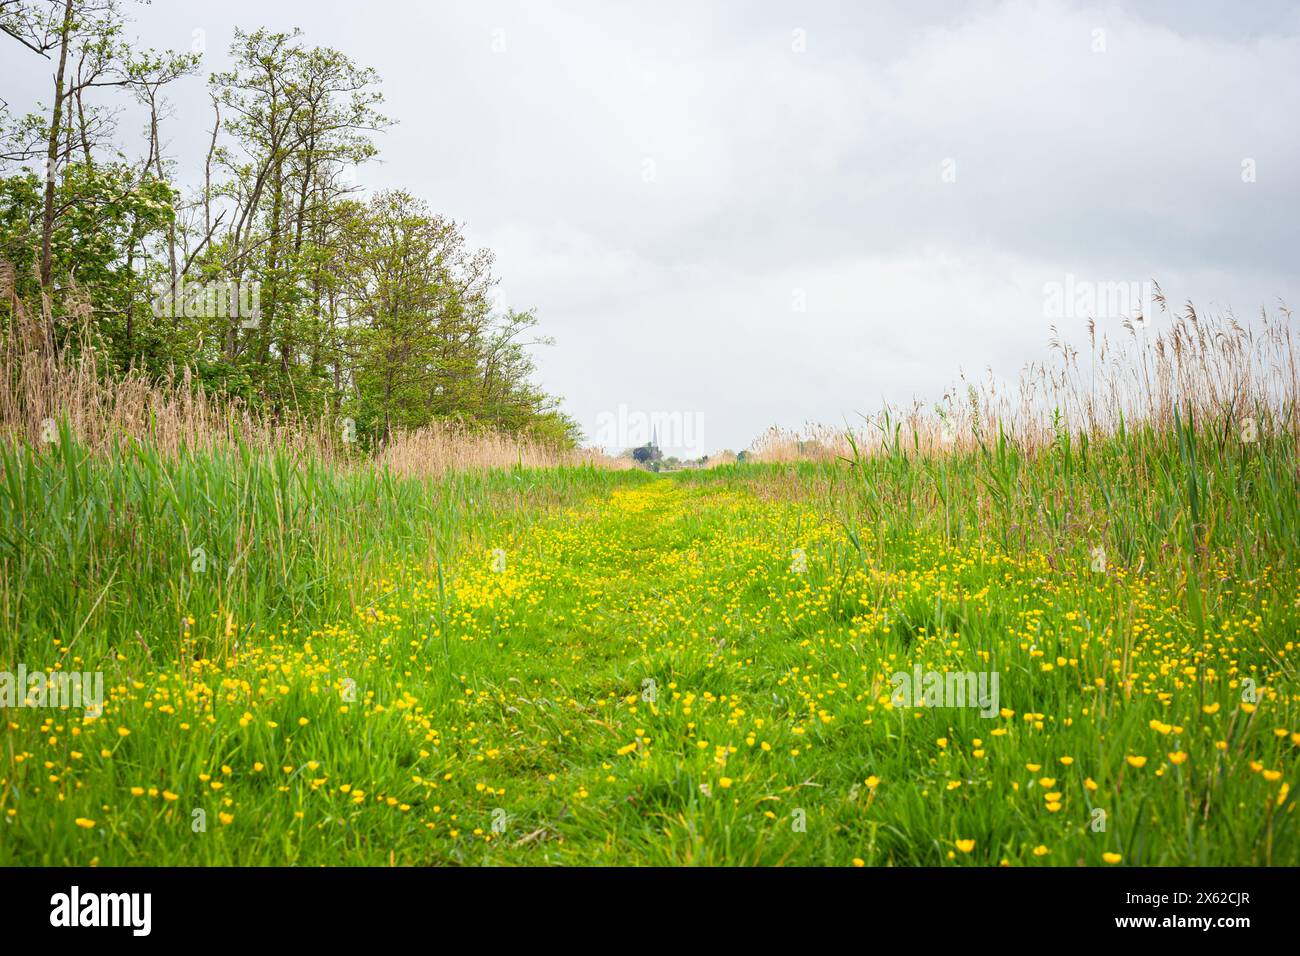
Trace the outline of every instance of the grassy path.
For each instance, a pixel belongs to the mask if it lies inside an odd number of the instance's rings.
[[[805,503],[767,500],[743,488],[636,478],[577,507],[559,509],[439,574],[423,562],[395,565],[351,619],[310,630],[291,621],[263,622],[235,660],[220,664],[201,656],[114,679],[103,718],[83,721],[61,711],[15,710],[7,728],[0,863],[300,863],[955,864],[1300,863],[1292,799],[1300,722],[1289,672],[1297,604],[1296,577],[1267,572],[1216,609],[1211,633],[1195,634],[1175,586],[1121,574],[1057,571],[1046,558],[916,540],[865,543],[860,557],[839,527]],[[997,673],[999,699],[974,706],[894,706],[895,673]]]

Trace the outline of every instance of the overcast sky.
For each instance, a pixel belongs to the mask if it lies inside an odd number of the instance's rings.
[[[1085,341],[1086,316],[1051,316],[1044,297],[1050,283],[1159,281],[1171,299],[1250,315],[1281,300],[1300,306],[1300,6],[1282,2],[1003,2],[601,3],[189,2],[169,0],[135,10],[134,31],[147,45],[189,49],[199,29],[208,49],[203,74],[223,67],[233,27],[303,28],[309,43],[333,46],[380,72],[393,128],[380,137],[381,161],[358,173],[366,188],[404,187],[463,224],[472,243],[493,249],[508,304],[536,310],[556,345],[538,353],[541,381],[593,437],[620,413],[679,413],[699,425],[690,453],[743,447],[770,425],[840,424],[887,401],[935,400],[958,373],[1014,379],[1025,361],[1044,357],[1052,323],[1075,342]],[[201,163],[210,116],[202,77],[173,86],[168,150],[192,176]],[[46,70],[12,43],[3,48],[3,94],[17,110]],[[1120,316],[1100,316],[1102,328],[1118,328]]]

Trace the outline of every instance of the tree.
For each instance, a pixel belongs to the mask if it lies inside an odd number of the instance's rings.
[[[635,448],[632,452],[632,457],[637,463],[652,467],[662,459],[662,451],[653,443],[647,443],[646,445]]]
[[[234,68],[210,77],[215,105],[229,117],[224,128],[235,140],[234,147],[220,146],[214,159],[231,177],[217,192],[234,206],[228,232],[209,257],[218,271],[229,272],[234,280],[259,283],[262,315],[254,327],[231,319],[224,330],[225,360],[248,365],[264,396],[278,407],[318,392],[321,386],[320,322],[324,291],[320,244],[335,232],[332,221],[338,200],[348,192],[339,177],[340,169],[369,160],[376,151],[369,134],[390,124],[377,108],[382,101],[377,74],[332,49],[303,47],[299,33],[236,32],[231,51]]]
[[[186,198],[172,183],[174,164],[164,153],[161,125],[168,119],[166,88],[196,71],[199,55],[138,50],[127,42],[119,0],[0,0],[0,33],[51,65],[53,101],[15,119],[0,102],[0,266],[23,307],[0,301],[0,318],[11,327],[24,314],[44,323],[22,329],[22,336],[55,352],[88,336],[112,375],[131,369],[162,378],[183,364],[206,390],[237,396],[271,413],[332,414],[344,408],[374,438],[443,419],[573,445],[580,435],[576,425],[534,381],[533,348],[551,341],[537,334],[534,312],[493,308],[494,262],[490,251],[469,248],[458,225],[404,190],[381,193],[361,202],[350,172],[377,155],[372,136],[392,123],[382,113],[377,74],[334,49],[305,45],[299,32],[235,31],[230,68],[208,77],[214,115],[199,190]],[[137,159],[127,158],[118,139],[117,116],[98,95],[109,87],[127,92],[145,118]]]
[[[531,313],[508,312],[503,316],[492,316],[487,295],[494,282],[489,254],[468,249],[456,223],[432,213],[427,204],[400,190],[376,194],[367,205],[349,204],[342,247],[329,272],[341,277],[344,297],[340,355],[359,421],[367,423],[375,434],[387,439],[395,428],[415,428],[437,419],[453,418],[510,432],[529,431],[548,440],[570,444],[576,437],[576,425],[553,408],[553,400],[530,385],[534,366],[520,335],[537,323]]]
[[[8,162],[29,162],[43,157],[37,260],[37,274],[42,294],[54,300],[56,265],[60,265],[55,235],[67,221],[129,203],[130,193],[153,175],[148,163],[131,175],[121,164],[109,178],[97,177],[95,151],[116,132],[111,114],[86,100],[89,92],[102,88],[150,89],[154,92],[197,67],[197,56],[149,52],[137,60],[122,38],[125,22],[117,0],[5,0],[0,5],[0,30],[30,51],[53,62],[52,100],[45,113],[31,114],[5,130],[3,158]],[[136,243],[145,237],[157,216],[147,215],[126,232],[124,245],[99,250],[105,258],[98,264],[130,257]],[[60,347],[56,309],[50,309],[45,344],[53,351]],[[64,178],[79,177],[82,181],[71,188],[61,188],[60,170]],[[21,190],[10,190],[7,197],[14,202]],[[19,233],[11,231],[7,238],[16,242]],[[150,203],[161,194],[151,189]]]

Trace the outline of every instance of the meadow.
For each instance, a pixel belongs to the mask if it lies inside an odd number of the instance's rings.
[[[102,709],[11,707],[0,713],[0,864],[595,865],[1296,865],[1300,860],[1294,793],[1300,760],[1300,702],[1295,681],[1300,592],[1295,370],[1248,343],[1235,353],[1212,334],[1201,352],[1151,349],[1145,415],[1108,399],[1109,419],[1044,387],[1019,416],[985,395],[926,420],[884,413],[825,453],[659,475],[587,464],[402,470],[231,433],[209,443],[101,433],[65,416],[55,436],[13,435],[0,444],[0,660],[32,670],[104,672]],[[997,674],[997,700],[898,699],[898,674]],[[1230,402],[1215,390],[1222,357]]]

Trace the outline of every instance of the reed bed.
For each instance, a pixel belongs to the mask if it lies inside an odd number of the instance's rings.
[[[1189,301],[1179,312],[1171,311],[1157,284],[1152,315],[1125,321],[1114,339],[1089,322],[1087,351],[1071,345],[1053,328],[1047,358],[1023,368],[1015,391],[1000,386],[992,377],[982,382],[961,375],[936,403],[917,399],[908,407],[887,406],[844,428],[808,422],[801,428],[771,428],[751,445],[753,460],[770,462],[831,461],[894,451],[918,457],[974,450],[1001,435],[1027,454],[1060,444],[1064,433],[1096,439],[1138,427],[1167,432],[1175,427],[1175,414],[1230,423],[1240,428],[1253,420],[1255,430],[1296,435],[1300,373],[1290,310],[1283,304],[1243,325],[1231,311],[1203,317]]]
[[[776,498],[817,496],[848,530],[866,524],[878,552],[892,540],[936,536],[946,542],[991,541],[1012,555],[1040,549],[1059,566],[1089,566],[1093,554],[1110,566],[1140,573],[1155,567],[1171,570],[1212,598],[1228,576],[1253,575],[1268,567],[1295,567],[1300,530],[1297,406],[1300,389],[1290,311],[1283,306],[1245,326],[1229,313],[1206,319],[1190,304],[1173,314],[1156,288],[1157,321],[1125,323],[1123,340],[1113,341],[1090,324],[1086,353],[1053,338],[1051,357],[1026,368],[1015,393],[961,379],[937,404],[883,409],[850,429],[811,425],[798,430],[771,430],[753,445],[753,459],[771,464],[743,480]],[[853,546],[868,550],[851,532]]]
[[[82,447],[99,452],[144,441],[165,457],[175,457],[186,451],[242,445],[260,451],[280,450],[313,457],[338,468],[365,463],[366,453],[347,439],[346,419],[339,415],[273,417],[249,408],[237,400],[213,398],[197,385],[189,369],[181,369],[165,381],[151,381],[134,372],[109,382],[102,374],[94,348],[84,348],[71,362],[55,358],[42,349],[25,349],[19,339],[10,336],[0,358],[0,441],[47,444],[64,424]],[[410,477],[441,475],[451,470],[523,467],[538,468],[586,465],[616,468],[627,466],[593,449],[570,449],[452,421],[438,421],[417,430],[397,432],[374,451],[373,460],[397,474]]]

